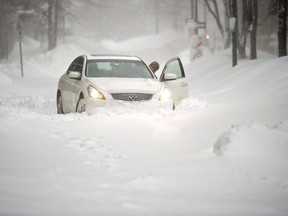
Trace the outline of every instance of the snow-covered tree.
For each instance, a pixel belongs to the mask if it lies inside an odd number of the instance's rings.
[[[229,24],[229,20],[231,16],[231,0],[223,0],[223,2],[225,10],[225,39],[224,48],[226,49],[230,47],[231,42],[232,38],[231,37],[231,33]]]
[[[244,0],[240,2],[241,7],[239,7],[241,18],[241,22],[237,23],[239,24],[238,45],[238,48],[239,58],[242,59],[246,58],[246,50],[247,36],[249,32],[249,26],[247,18],[248,17],[248,13],[247,0]]]
[[[257,57],[257,33],[258,15],[258,0],[248,0],[248,20],[250,36],[250,59],[256,59]]]
[[[233,8],[230,4],[234,5],[235,2],[232,2],[228,0],[224,0],[224,4],[226,8],[226,13],[230,15],[233,19],[230,18],[230,30],[231,28],[231,23],[235,23],[233,29],[236,28],[238,37],[237,38],[237,47],[240,60],[241,59],[246,58],[246,49],[248,36],[250,33],[250,53],[251,59],[253,59],[257,58],[257,52],[256,48],[257,40],[257,32],[258,10],[258,0],[245,0],[241,1],[239,6],[238,7],[234,9],[236,14],[237,11],[237,17],[239,18],[233,22],[232,22],[235,17],[236,16],[231,15],[232,13]],[[239,23],[238,20],[242,20]]]
[[[216,0],[204,0],[205,3],[208,9],[212,15],[215,20],[219,30],[222,37],[223,40],[224,38],[224,31],[221,21],[221,19],[218,7],[218,2],[217,4]],[[209,4],[212,3],[214,9],[212,9],[211,5]]]

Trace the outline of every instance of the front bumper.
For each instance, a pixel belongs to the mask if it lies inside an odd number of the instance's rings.
[[[172,100],[162,101],[155,99],[139,101],[133,101],[117,100],[113,99],[105,100],[101,100],[90,97],[84,99],[85,107],[85,111],[90,112],[96,110],[98,109],[96,108],[104,108],[108,110],[109,108],[113,108],[113,110],[117,109],[117,107],[122,108],[120,109],[127,108],[137,110],[143,110],[168,109],[172,109],[173,107],[173,102]]]

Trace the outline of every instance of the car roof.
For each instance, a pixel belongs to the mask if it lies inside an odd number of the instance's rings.
[[[142,61],[139,57],[130,55],[113,54],[88,54],[90,55],[86,55],[86,56],[88,60],[92,59],[90,60],[96,59],[94,60],[99,59],[114,59],[131,60],[135,60]]]

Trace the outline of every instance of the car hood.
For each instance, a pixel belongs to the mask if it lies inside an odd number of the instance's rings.
[[[162,85],[158,80],[154,79],[133,78],[92,78],[94,79],[89,79],[89,80],[94,87],[99,88],[109,93],[120,92],[150,92],[154,93],[161,90]]]

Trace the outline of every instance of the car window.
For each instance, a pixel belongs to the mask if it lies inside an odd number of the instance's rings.
[[[75,61],[77,60],[74,60],[70,65],[67,71],[68,74],[70,70],[71,71],[75,71],[75,69],[76,65],[77,65]]]
[[[68,74],[69,72],[70,71],[76,71],[82,73],[84,61],[84,59],[81,55],[80,57],[77,57],[70,65],[67,71]]]
[[[147,67],[142,61],[134,60],[89,60],[87,64],[86,75],[88,77],[108,77],[129,78],[154,78],[153,76]]]
[[[165,70],[165,74],[172,73],[170,74],[174,74],[178,77],[176,78],[180,78],[183,77],[181,65],[179,63],[178,59],[174,59],[176,60],[173,60],[168,64],[166,69]]]
[[[84,58],[83,57],[79,57],[77,60],[76,64],[75,71],[82,73],[83,66],[84,60]]]

